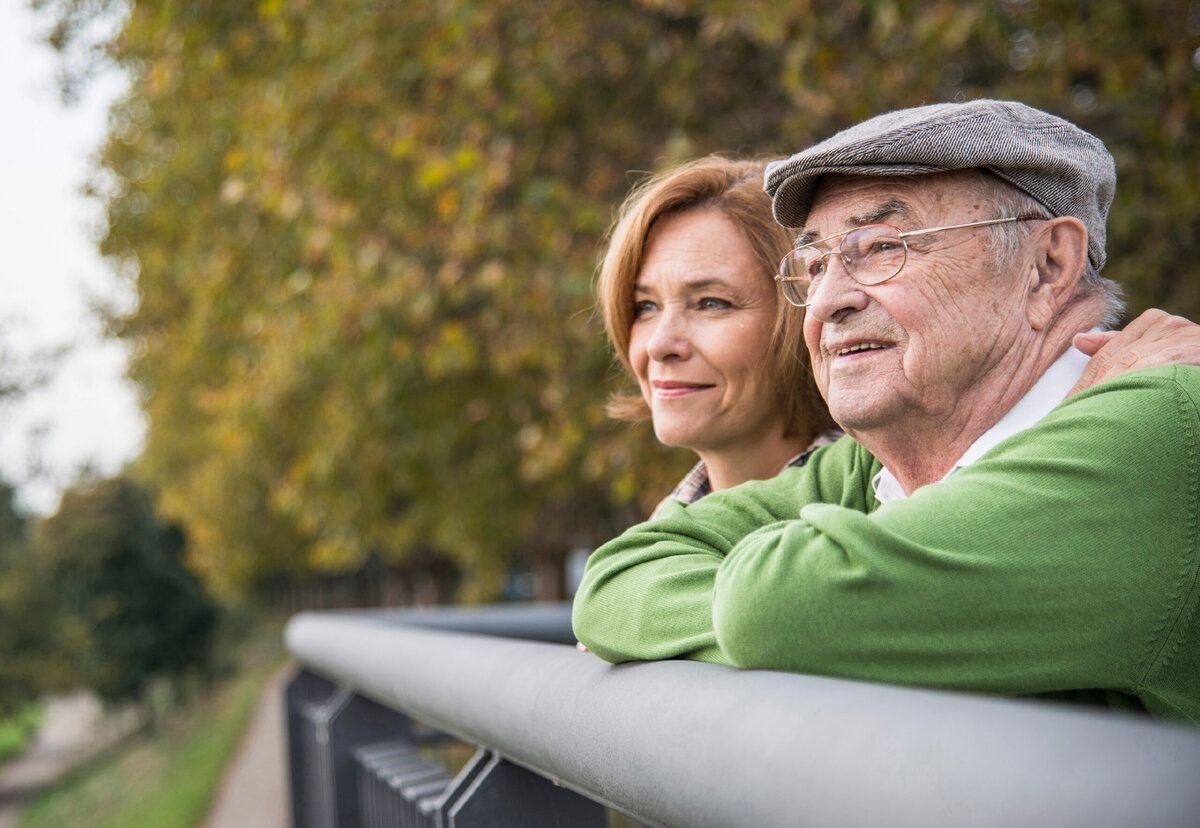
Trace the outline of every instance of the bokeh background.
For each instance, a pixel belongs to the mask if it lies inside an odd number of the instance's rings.
[[[102,73],[116,71],[129,86],[111,110],[104,142],[82,184],[103,216],[96,240],[120,300],[97,309],[107,335],[124,344],[146,424],[144,448],[119,475],[83,474],[47,517],[22,512],[11,485],[0,486],[0,694],[14,706],[48,688],[84,683],[112,698],[137,697],[154,677],[184,674],[207,659],[228,608],[400,604],[564,597],[582,553],[644,515],[691,461],[656,446],[648,429],[608,421],[603,402],[621,384],[593,308],[592,283],[604,234],[622,197],[642,175],[711,151],[768,158],[788,154],[861,119],[895,107],[983,97],[1013,98],[1064,116],[1104,139],[1117,161],[1119,184],[1109,226],[1109,276],[1125,284],[1131,314],[1153,305],[1200,320],[1200,3],[1193,0],[865,0],[776,2],[701,0],[260,0],[32,0],[58,55],[61,92],[68,101]],[[36,366],[5,360],[0,393],[13,398],[36,381]]]

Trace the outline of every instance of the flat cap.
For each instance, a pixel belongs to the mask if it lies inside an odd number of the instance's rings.
[[[1105,224],[1117,180],[1113,158],[1099,139],[1066,120],[1017,102],[980,100],[963,103],[945,103],[894,111],[866,120],[788,158],[767,165],[764,186],[773,199],[773,211],[778,222],[787,227],[802,227],[811,208],[819,179],[824,175],[905,176],[976,168],[988,171],[1030,195],[1056,216],[1073,216],[1082,221],[1088,232],[1089,259],[1098,271],[1105,262]]]

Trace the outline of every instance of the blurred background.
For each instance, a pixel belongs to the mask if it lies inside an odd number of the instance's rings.
[[[900,1],[500,0],[260,0],[8,0],[0,16],[4,127],[0,132],[0,710],[18,753],[45,709],[40,698],[84,687],[112,707],[130,705],[141,730],[179,709],[238,710],[207,774],[217,781],[263,682],[278,662],[276,620],[302,608],[566,598],[589,549],[645,515],[692,461],[655,445],[650,429],[608,421],[603,402],[621,383],[592,304],[592,282],[605,231],[623,195],[645,174],[711,151],[769,158],[786,154],[888,108],[982,97],[1014,98],[1064,116],[1101,137],[1117,159],[1119,186],[1109,226],[1109,276],[1126,285],[1131,315],[1153,305],[1200,320],[1200,3],[1195,0],[954,0]],[[194,825],[212,797],[213,781],[177,823]]]

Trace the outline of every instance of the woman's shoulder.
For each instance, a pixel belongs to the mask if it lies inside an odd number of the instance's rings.
[[[819,433],[802,451],[789,461],[786,467],[799,467],[805,465],[813,453],[821,447],[833,444],[846,435],[838,428],[834,428]]]

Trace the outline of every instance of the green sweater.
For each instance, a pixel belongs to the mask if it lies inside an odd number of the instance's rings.
[[[575,633],[594,653],[610,661],[691,658],[761,668],[1004,694],[1122,693],[1136,696],[1150,712],[1200,723],[1200,413],[1200,368],[1172,366],[1130,374],[1075,395],[1033,427],[1000,443],[977,462],[899,502],[879,506],[869,483],[881,464],[849,437],[816,452],[805,467],[712,495],[629,530],[593,553],[574,604]]]

